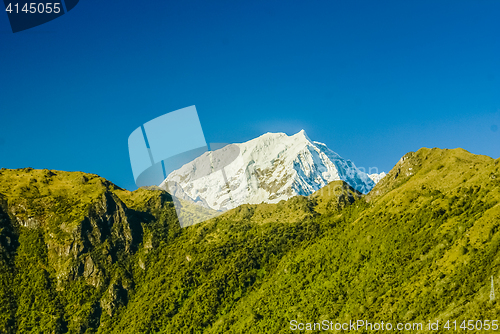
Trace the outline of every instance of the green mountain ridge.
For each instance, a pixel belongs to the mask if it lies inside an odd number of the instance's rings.
[[[299,196],[276,204],[243,205],[201,224],[183,228],[179,226],[171,196],[162,190],[139,189],[129,192],[94,174],[30,169],[0,170],[0,333],[291,333],[290,322],[311,323],[327,320],[335,322],[363,319],[374,322],[419,322],[457,320],[496,320],[499,308],[496,301],[490,301],[491,275],[499,288],[500,160],[472,154],[462,149],[447,150],[424,148],[404,155],[391,171],[366,195],[359,194],[343,181],[333,182],[308,197]]]

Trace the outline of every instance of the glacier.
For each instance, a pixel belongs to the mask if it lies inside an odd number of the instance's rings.
[[[284,133],[268,133],[247,142],[229,145],[218,150],[208,152],[170,173],[159,186],[177,197],[217,211],[225,211],[243,204],[276,203],[298,195],[309,195],[333,181],[343,180],[359,192],[366,194],[386,174],[382,173],[369,175],[358,169],[352,161],[344,159],[328,148],[325,144],[310,140],[305,131],[301,130],[297,134],[289,136]]]

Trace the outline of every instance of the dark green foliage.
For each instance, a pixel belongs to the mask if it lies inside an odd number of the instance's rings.
[[[17,251],[16,262],[17,273],[14,283],[14,290],[17,297],[16,327],[18,332],[45,333],[49,332],[54,333],[62,333],[66,331],[63,315],[63,308],[60,303],[54,285],[50,270],[47,266],[47,249],[43,241],[43,237],[38,230],[22,230],[19,240],[20,245]]]
[[[0,194],[0,333],[15,333],[15,318],[16,304],[14,296],[12,281],[14,276],[14,260],[12,254],[17,244],[17,236],[7,211],[8,206],[6,197]]]
[[[341,182],[333,183],[322,191],[305,198],[300,196],[278,204],[244,205],[207,222],[181,229],[169,194],[158,190],[125,191],[96,176],[71,173],[29,170],[1,173],[0,190],[8,196],[0,196],[0,333],[289,333],[289,322],[294,319],[300,322],[338,321],[362,319],[388,322],[426,322],[430,320],[498,319],[498,303],[489,301],[491,275],[499,287],[500,261],[500,192],[497,181],[498,161],[457,150],[423,149],[405,156],[368,196],[363,197]]]

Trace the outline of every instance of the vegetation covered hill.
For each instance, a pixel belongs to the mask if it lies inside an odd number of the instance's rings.
[[[341,181],[332,183],[309,197],[295,197],[277,204],[243,205],[207,222],[180,229],[170,195],[160,190],[126,191],[95,175],[30,169],[0,171],[0,333],[290,333],[290,321],[310,323],[328,320],[335,322],[363,319],[374,322],[417,322],[440,321],[440,328],[448,320],[498,320],[499,305],[490,299],[491,275],[499,288],[500,248],[499,161],[460,150],[424,149],[404,156],[387,176],[367,195],[363,196]]]

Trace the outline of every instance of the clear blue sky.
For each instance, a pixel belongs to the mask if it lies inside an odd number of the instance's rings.
[[[6,13],[0,13],[0,167],[13,168],[32,167],[96,173],[127,189],[135,189],[127,148],[128,135],[138,126],[164,113],[196,104],[207,142],[243,142],[270,131],[292,134],[304,128],[311,139],[326,143],[332,150],[366,168],[374,166],[387,173],[406,152],[424,147],[461,148],[497,158],[500,154],[500,1],[356,1],[234,0],[212,1],[82,1],[68,14],[36,28],[15,34],[10,31]]]

